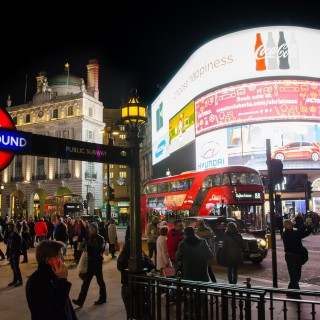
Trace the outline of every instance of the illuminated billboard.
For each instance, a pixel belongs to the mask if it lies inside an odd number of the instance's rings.
[[[231,164],[246,164],[258,169],[265,169],[266,140],[270,138],[273,156],[284,161],[284,168],[316,168],[320,140],[318,130],[318,125],[320,118],[320,66],[317,53],[320,49],[320,30],[288,26],[272,26],[250,29],[234,33],[212,40],[197,50],[187,61],[152,104],[152,144],[153,166],[180,151],[188,144],[195,144],[196,154],[196,163],[190,169],[202,169]]]

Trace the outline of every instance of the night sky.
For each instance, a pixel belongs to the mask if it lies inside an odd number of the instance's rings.
[[[35,92],[36,76],[40,71],[46,71],[48,77],[63,73],[66,61],[70,64],[70,73],[86,79],[86,65],[89,59],[97,58],[100,66],[100,99],[107,108],[118,108],[123,101],[127,102],[131,88],[137,88],[141,102],[150,105],[169,81],[197,49],[211,40],[229,33],[256,27],[272,25],[290,25],[320,29],[320,1],[257,1],[255,5],[242,2],[236,5],[227,1],[192,1],[193,5],[188,5],[186,1],[155,2],[151,1],[141,4],[137,1],[128,3],[103,1],[103,8],[95,2],[88,2],[85,6],[77,2],[75,7],[70,3],[46,2],[33,8],[29,5],[25,8],[19,7],[19,12],[25,16],[14,17],[15,8],[4,10],[0,21],[1,49],[2,62],[1,66],[0,107],[4,107],[9,93],[14,105],[24,104],[26,83],[27,87],[26,102],[31,101]]]

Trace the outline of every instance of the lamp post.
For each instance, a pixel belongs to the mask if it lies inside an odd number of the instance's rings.
[[[146,106],[142,106],[139,102],[137,94],[137,90],[133,89],[131,92],[131,96],[128,103],[121,105],[121,120],[127,125],[128,131],[128,135],[127,139],[131,148],[133,161],[130,168],[131,184],[130,209],[130,249],[129,270],[133,272],[142,272],[142,242],[141,217],[140,210],[141,212],[140,203],[140,168],[139,155],[140,143],[142,142],[143,138],[139,136],[139,131],[141,124],[147,122],[146,112],[147,108]]]

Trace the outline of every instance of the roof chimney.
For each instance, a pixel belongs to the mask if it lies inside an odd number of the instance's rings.
[[[96,59],[90,59],[87,66],[87,93],[92,96],[98,100],[99,100],[99,67],[98,60]]]

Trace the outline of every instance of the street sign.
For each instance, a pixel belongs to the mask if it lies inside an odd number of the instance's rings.
[[[7,129],[16,130],[14,123],[11,117],[8,112],[4,109],[0,107],[0,129]],[[0,171],[6,168],[11,162],[14,157],[15,153],[9,151],[11,150],[7,149],[4,151],[0,151]]]
[[[0,166],[0,170],[4,169],[10,162],[16,153],[21,154],[47,157],[94,162],[119,164],[128,165],[130,166],[133,162],[131,149],[122,147],[91,143],[68,139],[52,137],[43,135],[39,135],[21,131],[0,128],[0,150],[4,151],[3,153],[12,156],[3,166]],[[2,156],[0,159],[2,162]]]

